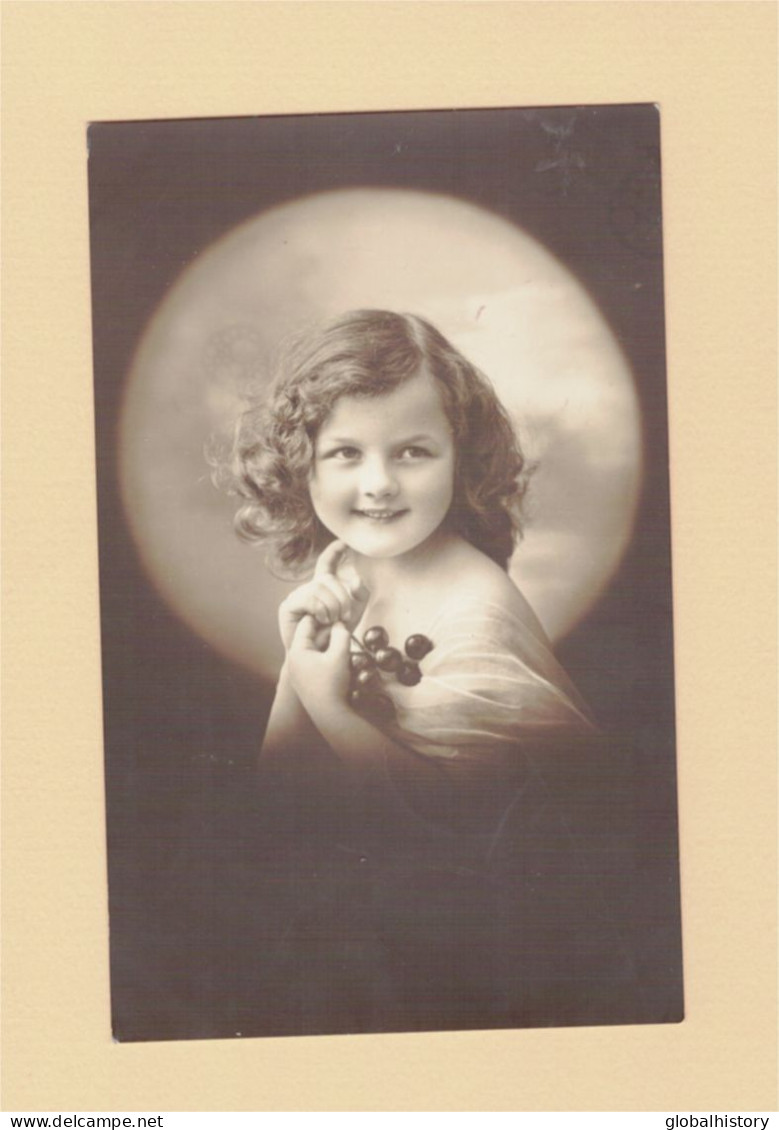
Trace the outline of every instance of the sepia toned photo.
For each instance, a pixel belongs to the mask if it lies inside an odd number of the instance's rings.
[[[92,123],[88,140],[113,1034],[132,1041],[680,1022],[683,1012],[677,830],[659,111],[652,104]]]

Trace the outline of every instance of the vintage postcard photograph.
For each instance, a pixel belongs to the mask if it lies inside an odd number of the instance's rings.
[[[655,104],[628,104],[99,122],[89,125],[89,190],[113,1035],[119,1042],[676,1023],[684,1017],[678,851],[661,194],[661,115]]]

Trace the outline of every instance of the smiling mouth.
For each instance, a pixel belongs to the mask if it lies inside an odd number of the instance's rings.
[[[407,510],[371,509],[360,509],[353,512],[358,516],[380,522],[389,522],[405,514]]]

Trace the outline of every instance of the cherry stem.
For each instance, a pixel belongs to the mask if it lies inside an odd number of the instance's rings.
[[[353,642],[356,643],[359,648],[363,653],[368,654],[372,654],[370,652],[364,644],[354,633],[350,633],[350,637]]]

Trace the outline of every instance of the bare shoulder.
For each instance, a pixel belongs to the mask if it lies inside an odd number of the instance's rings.
[[[530,605],[514,582],[502,568],[475,547],[460,538],[448,550],[445,570],[448,592],[453,605],[488,607],[516,616],[532,626],[540,626]]]

